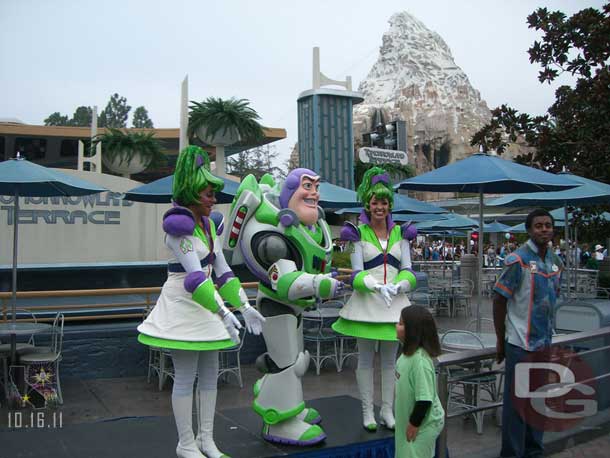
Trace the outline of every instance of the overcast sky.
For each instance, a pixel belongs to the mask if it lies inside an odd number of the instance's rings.
[[[389,28],[388,19],[395,12],[406,10],[442,36],[452,51],[456,64],[462,68],[491,109],[505,102],[519,110],[535,114],[543,113],[553,100],[554,88],[537,82],[538,67],[529,63],[527,50],[536,38],[536,33],[527,28],[526,18],[535,8],[543,6],[570,14],[588,6],[601,7],[604,1],[457,0],[304,0],[298,1],[276,0],[172,0],[0,0],[0,117],[15,117],[29,124],[41,124],[50,113],[57,111],[70,116],[78,105],[96,105],[101,112],[112,93],[119,92],[133,108],[144,104],[156,127],[179,127],[180,84],[185,75],[189,76],[189,99],[202,100],[209,96],[247,98],[260,114],[264,125],[286,128],[289,138],[277,143],[278,151],[286,158],[297,138],[296,100],[300,92],[311,88],[312,47],[321,47],[321,69],[329,77],[340,80],[351,74],[355,90],[377,59],[383,33]]]

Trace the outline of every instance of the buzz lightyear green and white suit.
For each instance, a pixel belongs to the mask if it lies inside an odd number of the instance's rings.
[[[397,347],[396,324],[400,319],[401,310],[411,304],[405,293],[416,288],[416,277],[411,269],[410,242],[416,235],[416,229],[410,225],[398,226],[392,220],[391,215],[387,215],[388,240],[379,240],[371,226],[368,215],[364,210],[360,216],[361,224],[357,227],[349,222],[345,224],[341,232],[341,239],[352,243],[353,251],[351,257],[353,271],[351,281],[354,292],[340,313],[340,317],[331,327],[338,333],[357,338],[359,353],[359,360],[356,375],[362,403],[363,425],[366,430],[373,431],[377,428],[373,405],[374,355],[377,344],[380,354],[382,404],[380,414],[380,423],[393,430],[395,423],[393,412],[394,386],[394,366]]]
[[[175,206],[164,215],[164,228],[167,232],[165,243],[174,255],[168,261],[168,276],[155,306],[144,322],[138,325],[139,341],[144,344],[163,348],[185,350],[216,350],[231,347],[235,344],[223,323],[222,317],[228,311],[224,305],[225,301],[236,308],[248,303],[247,297],[239,281],[228,265],[222,252],[222,245],[216,241],[224,228],[221,214],[214,212],[210,217],[203,220],[205,230],[194,223],[193,217],[189,210],[183,207]],[[214,272],[216,283],[211,279]]]
[[[388,215],[389,236],[387,241],[380,241],[368,223],[368,217],[364,211],[360,217],[364,223],[357,226],[347,222],[341,232],[341,239],[351,242],[353,247],[351,283],[354,291],[346,305],[341,309],[340,318],[333,326],[335,330],[346,335],[371,339],[397,341],[395,325],[400,320],[400,313],[403,308],[410,305],[410,301],[405,294],[392,295],[389,304],[384,298],[383,293],[379,293],[377,286],[392,284],[399,288],[399,292],[407,292],[416,288],[416,279],[412,269],[410,254],[409,226],[402,227],[393,223]]]
[[[248,303],[248,299],[238,279],[227,264],[217,239],[224,227],[221,214],[214,212],[208,217],[202,217],[202,227],[195,223],[194,214],[187,208],[176,205],[164,215],[163,227],[166,234],[165,243],[173,254],[168,263],[168,276],[155,306],[145,320],[138,326],[139,342],[153,347],[170,349],[176,372],[172,396],[172,407],[178,431],[179,441],[176,451],[179,458],[226,457],[214,444],[213,429],[217,393],[218,355],[217,350],[233,347],[239,342],[239,322],[225,305],[225,301],[240,310],[248,324],[252,316],[259,314]],[[196,439],[192,428],[193,381],[198,375],[196,408],[198,417],[198,429]],[[189,375],[184,372],[185,363],[189,365],[189,360],[195,362]]]
[[[286,206],[303,176],[320,178],[308,169],[296,169],[289,174],[281,191],[272,178],[266,174],[258,184],[253,176],[246,177],[242,182],[233,203],[228,223],[229,232],[225,242],[225,249],[233,252],[233,263],[242,261],[260,280],[257,299],[258,309],[266,319],[262,332],[269,352],[258,358],[257,364],[266,374],[255,383],[253,408],[263,419],[263,437],[268,441],[302,446],[315,444],[325,439],[326,435],[318,424],[320,418],[316,410],[305,408],[301,380],[309,365],[309,355],[303,348],[301,316],[303,309],[314,306],[318,298],[329,298],[339,294],[343,284],[330,276],[332,245],[330,229],[324,219],[322,210],[318,209],[318,221],[310,226],[303,225],[295,212]]]

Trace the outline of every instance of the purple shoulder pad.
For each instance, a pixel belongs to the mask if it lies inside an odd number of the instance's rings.
[[[224,229],[224,217],[221,213],[216,211],[212,211],[209,218],[213,221],[216,229],[216,235],[219,236],[223,233]]]
[[[195,228],[195,221],[191,211],[183,207],[176,206],[165,213],[163,219],[163,230],[168,234],[176,236],[192,235]]]
[[[402,238],[410,241],[415,239],[417,236],[417,229],[414,224],[408,223],[406,223],[401,226],[401,230]]]
[[[340,239],[344,241],[355,242],[359,242],[361,238],[357,227],[353,223],[349,222],[345,222],[340,232]]]

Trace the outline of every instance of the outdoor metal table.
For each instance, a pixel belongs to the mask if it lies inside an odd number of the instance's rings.
[[[0,323],[0,338],[4,337],[30,335],[52,331],[52,325],[45,323],[25,323],[21,322],[15,323],[8,322],[4,323]],[[10,352],[11,362],[14,362],[16,357],[16,339],[11,339],[11,347]]]
[[[303,317],[310,319],[318,319],[337,318],[339,317],[340,309],[338,308],[334,308],[328,307],[330,308],[321,308],[303,312]]]
[[[443,339],[443,347],[451,351],[456,351],[478,349],[480,348],[477,341],[467,334],[455,333],[450,333]],[[496,335],[493,333],[472,333],[480,339],[485,349],[486,348],[494,348],[496,345]]]
[[[48,332],[52,331],[52,325],[44,323],[30,323],[18,322],[13,324],[12,322],[6,322],[4,323],[0,323],[0,338],[5,337],[30,335]],[[16,338],[10,338],[11,343],[9,367],[16,362]],[[4,371],[4,378],[3,382],[5,390],[5,395],[7,395],[8,379],[8,371]]]

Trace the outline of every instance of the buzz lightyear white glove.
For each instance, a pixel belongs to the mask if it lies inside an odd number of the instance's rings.
[[[391,291],[393,291],[392,285],[390,285],[378,283],[374,286],[374,290],[381,295],[385,303],[386,307],[390,308],[392,303],[393,297],[393,295]]]
[[[242,314],[244,318],[247,331],[252,334],[256,335],[260,335],[262,331],[263,325],[266,321],[264,317],[254,308],[247,303],[244,303],[239,309]]]
[[[218,314],[221,317],[223,324],[231,339],[231,340],[237,344],[240,342],[239,334],[239,330],[242,326],[239,321],[232,312],[228,310],[229,309],[223,305],[219,305]]]

